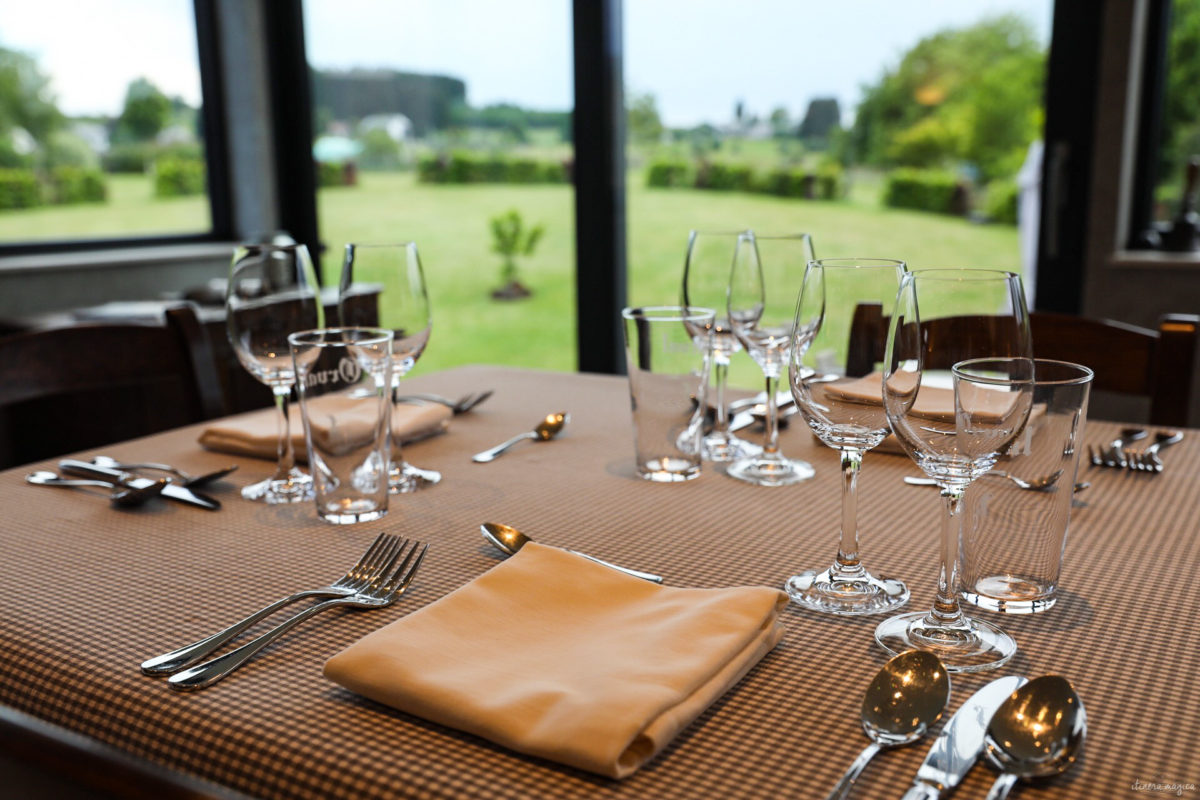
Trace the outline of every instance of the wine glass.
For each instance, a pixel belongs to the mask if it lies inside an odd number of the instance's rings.
[[[880,366],[885,344],[884,316],[890,316],[905,265],[902,261],[883,259],[823,259],[808,263],[796,309],[789,373],[792,395],[811,430],[822,442],[840,452],[842,479],[841,536],[834,564],[824,571],[809,570],[787,579],[785,589],[794,602],[809,609],[843,615],[883,613],[905,604],[910,592],[901,580],[870,575],[862,563],[859,545],[856,490],[864,453],[878,445],[891,431],[882,404]]]
[[[930,612],[902,614],[883,621],[874,632],[878,643],[893,654],[914,648],[935,652],[949,671],[970,672],[1000,667],[1016,652],[1016,642],[995,625],[963,615],[959,603],[959,551],[962,533],[963,494],[971,482],[988,471],[1001,453],[1021,433],[1029,415],[1034,377],[1029,319],[1019,276],[1008,272],[968,269],[917,270],[902,277],[889,330],[883,375],[883,403],[896,438],[914,461],[940,487],[945,509],[941,534],[941,565],[935,602]]]
[[[346,327],[378,327],[392,330],[394,334],[392,349],[392,389],[393,411],[398,403],[400,379],[413,368],[427,345],[432,323],[430,307],[417,246],[413,241],[396,244],[347,244],[339,286],[338,307],[342,325]],[[440,482],[441,473],[408,465],[401,452],[400,442],[393,438],[393,460],[389,469],[390,493],[406,493]]]
[[[761,237],[748,230],[738,237],[729,283],[727,303],[728,318],[738,340],[763,371],[766,381],[766,408],[764,442],[760,453],[735,459],[728,467],[727,475],[759,486],[780,486],[794,484],[812,477],[815,471],[807,462],[787,459],[778,450],[778,414],[777,395],[779,379],[785,367],[791,340],[794,306],[804,275],[805,266],[813,257],[812,239],[808,234]]]
[[[279,441],[276,473],[271,477],[242,489],[242,496],[248,500],[273,504],[297,502],[313,498],[311,477],[296,467],[288,419],[287,401],[296,378],[287,338],[291,333],[323,327],[323,311],[314,269],[306,246],[302,244],[270,245],[252,244],[239,247],[233,260],[226,295],[226,322],[228,338],[242,366],[258,380],[271,388],[278,413]]]
[[[712,326],[712,364],[715,416],[712,430],[701,439],[701,455],[703,459],[716,462],[726,462],[754,454],[758,450],[756,446],[732,434],[729,430],[728,410],[725,404],[725,390],[731,355],[742,349],[726,315],[730,273],[740,232],[701,232],[692,230],[689,235],[682,285],[682,307],[710,307],[717,310],[717,317]]]

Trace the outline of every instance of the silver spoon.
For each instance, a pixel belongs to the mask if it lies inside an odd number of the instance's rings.
[[[231,465],[206,473],[196,476],[191,475],[167,464],[153,463],[129,463],[121,462],[106,456],[96,456],[92,458],[92,463],[98,466],[126,471],[129,470],[146,469],[170,473],[176,475],[180,480],[178,484],[185,487],[198,487],[218,480],[230,474],[238,469],[238,465]]]
[[[109,498],[116,506],[127,507],[140,506],[149,500],[160,495],[169,482],[166,478],[140,488],[98,480],[76,479],[65,479],[53,472],[43,470],[34,472],[26,476],[26,481],[34,485],[68,487],[98,486],[110,490]]]
[[[950,679],[943,665],[935,655],[926,651],[910,650],[891,658],[877,674],[869,686],[863,701],[861,715],[863,728],[872,743],[863,750],[828,796],[828,800],[836,800],[846,797],[864,768],[880,749],[897,747],[913,743],[925,735],[933,724],[939,720],[950,698]]]
[[[519,435],[494,447],[474,455],[471,460],[479,463],[490,462],[514,445],[524,440],[548,441],[556,437],[569,420],[568,412],[556,412],[548,415],[536,425],[533,430]]]
[[[511,526],[490,522],[481,524],[481,532],[486,540],[508,555],[513,555],[532,539]],[[628,575],[652,582],[661,584],[663,580],[662,576],[622,567],[589,555],[572,550],[566,551]]]
[[[1128,453],[1130,468],[1143,471],[1149,471],[1158,473],[1163,471],[1164,465],[1158,454],[1161,449],[1180,442],[1184,436],[1182,431],[1162,431],[1155,434],[1155,441],[1141,452]]]
[[[1033,680],[1016,690],[997,710],[989,723],[985,737],[986,756],[1002,774],[997,778],[987,796],[987,800],[1004,800],[1018,778],[1043,777],[1061,773],[1073,766],[1082,748],[1086,735],[1086,715],[1082,702],[1067,679],[1057,675],[1046,675]]]

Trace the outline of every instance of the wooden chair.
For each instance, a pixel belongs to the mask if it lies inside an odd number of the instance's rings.
[[[6,467],[124,440],[223,415],[225,405],[209,342],[192,305],[167,308],[163,324],[108,323],[71,325],[0,336],[0,467]]]
[[[1039,358],[1068,361],[1085,365],[1094,370],[1093,389],[1117,394],[1146,397],[1150,400],[1149,424],[1168,426],[1186,426],[1188,422],[1196,354],[1200,337],[1200,316],[1191,314],[1168,314],[1161,316],[1156,331],[1110,320],[1099,320],[1047,312],[1032,312],[1030,316],[1034,355]],[[848,368],[852,374],[865,374],[883,359],[888,318],[883,316],[879,304],[862,304],[857,308],[851,329]],[[936,320],[930,335],[954,336],[955,318]]]

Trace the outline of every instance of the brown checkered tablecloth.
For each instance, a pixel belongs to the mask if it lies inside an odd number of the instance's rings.
[[[140,757],[263,798],[475,797],[616,798],[822,797],[867,741],[857,722],[862,692],[885,658],[871,636],[878,618],[837,619],[789,608],[784,642],[647,767],[621,783],[533,759],[358,698],[321,677],[322,661],[370,631],[448,593],[498,562],[477,531],[481,521],[507,522],[543,540],[665,575],[670,585],[705,587],[780,583],[799,569],[827,565],[834,555],[841,501],[836,456],[794,423],[781,439],[785,453],[812,461],[818,477],[798,486],[770,490],[744,485],[711,470],[688,484],[654,485],[633,478],[627,387],[621,378],[472,367],[411,379],[408,388],[455,396],[469,389],[495,388],[492,400],[454,420],[449,434],[407,448],[409,461],[444,472],[441,485],[397,499],[385,520],[340,528],[317,521],[311,506],[269,507],[241,502],[235,488],[269,474],[269,464],[248,459],[219,493],[226,507],[217,514],[170,503],[126,512],[80,492],[26,486],[23,467],[0,474],[0,609],[0,702]],[[1139,783],[1200,783],[1200,634],[1199,625],[1200,431],[1163,454],[1169,468],[1157,478],[1094,468],[1080,474],[1093,484],[1074,511],[1059,606],[1041,616],[998,619],[1019,642],[1020,652],[1001,674],[1066,674],[1084,699],[1091,727],[1081,765],[1037,791],[1039,799],[1137,797]],[[229,679],[201,693],[177,694],[136,668],[142,659],[206,635],[281,595],[326,583],[341,574],[381,529],[430,541],[430,554],[413,588],[398,605],[376,612],[332,612],[304,624]],[[909,581],[914,609],[928,608],[934,591],[940,501],[935,490],[905,486],[900,477],[917,472],[905,457],[869,453],[860,482],[860,528],[867,567]],[[232,458],[199,449],[195,427],[104,448],[108,456],[168,461],[189,470],[216,468]],[[859,782],[856,798],[898,797],[928,749],[926,742],[878,755]],[[531,426],[547,412],[562,409],[573,415],[565,435],[551,443],[524,443],[492,464],[471,464],[468,455]],[[994,774],[980,764],[955,796],[983,798]],[[953,676],[952,710],[991,676]],[[1110,439],[1116,425],[1092,422],[1086,441]]]

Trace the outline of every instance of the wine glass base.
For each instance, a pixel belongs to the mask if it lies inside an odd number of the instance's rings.
[[[928,612],[902,614],[885,620],[876,627],[875,638],[882,648],[895,655],[911,649],[920,649],[937,655],[948,671],[966,673],[995,669],[1006,663],[1016,653],[1017,645],[1012,638],[994,625],[978,619],[964,618],[964,624],[956,627],[946,627],[930,624]]]
[[[437,484],[443,478],[440,472],[415,467],[403,461],[400,465],[393,464],[389,472],[389,494],[396,494],[410,493]]]
[[[815,472],[811,465],[804,461],[783,459],[768,459],[751,457],[737,460],[730,464],[726,471],[729,476],[745,482],[761,486],[782,486],[795,484],[813,477]]]
[[[703,460],[713,462],[728,462],[761,454],[761,447],[745,440],[739,438],[728,432],[722,433],[713,432],[702,439],[700,451]]]
[[[831,569],[819,573],[811,570],[789,578],[785,584],[785,590],[794,603],[811,610],[845,616],[877,614],[893,611],[906,603],[911,595],[903,581],[882,577],[875,577],[866,572],[852,580],[836,578]]]
[[[313,500],[315,496],[311,477],[294,466],[284,478],[272,477],[245,487],[241,490],[242,499],[269,504],[286,504]]]

